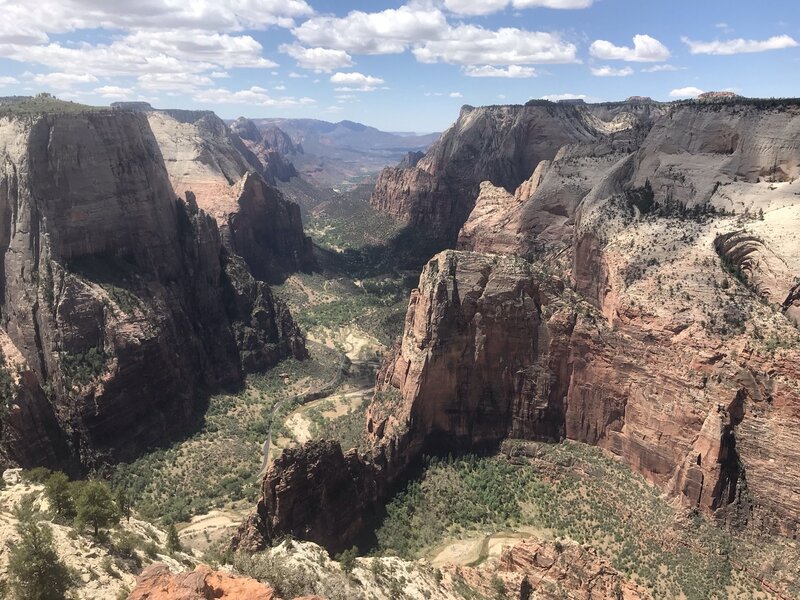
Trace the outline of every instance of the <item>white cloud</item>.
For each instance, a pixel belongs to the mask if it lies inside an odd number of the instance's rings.
[[[190,93],[200,88],[213,85],[212,79],[206,76],[189,73],[174,73],[170,74],[160,73],[148,73],[138,77],[138,87],[145,90],[152,91],[166,91]]]
[[[592,6],[594,0],[513,0],[512,5],[513,3],[514,8],[520,8],[541,7],[555,9],[583,9]]]
[[[642,69],[642,72],[652,73],[659,72],[674,72],[682,70],[685,70],[685,67],[679,67],[674,65],[668,64],[662,64],[660,65],[655,65]]]
[[[57,89],[69,89],[77,85],[89,83],[95,83],[99,80],[91,74],[82,74],[84,75],[58,72],[44,74],[38,74],[33,77],[33,81],[37,84],[46,86]]]
[[[230,78],[230,74],[224,71],[213,71],[210,75],[210,77],[217,79],[222,78]]]
[[[510,5],[518,9],[539,7],[555,9],[581,9],[589,7],[593,4],[593,0],[444,0],[444,5],[449,11],[462,15],[484,15],[503,10]]]
[[[563,94],[554,94],[542,96],[541,99],[548,100],[553,102],[557,102],[563,100],[578,100],[578,99],[586,101],[590,98],[584,94],[573,94],[565,93]]]
[[[307,78],[308,76],[307,75],[294,72],[290,72],[288,75],[289,78],[298,79],[303,78]]]
[[[8,76],[0,76],[0,85],[11,85],[19,83],[19,80],[14,77]]]
[[[344,17],[317,16],[310,19],[292,30],[295,35],[304,45],[335,49],[357,54],[392,54],[404,52],[410,44],[440,37],[449,28],[444,15],[439,9],[425,6],[408,5],[395,9],[387,9],[379,12],[371,13],[360,11],[352,11]]]
[[[278,91],[284,91],[286,90],[286,86],[281,84],[274,87],[275,90]]]
[[[510,65],[505,68],[500,68],[488,65],[482,66],[471,65],[464,68],[464,75],[471,77],[487,77],[510,78],[528,78],[537,76],[535,69],[530,67],[515,65]]]
[[[449,94],[449,97],[455,99],[459,99],[464,97],[462,93],[458,92],[453,92]]]
[[[312,48],[306,48],[298,44],[284,44],[279,47],[280,52],[287,54],[296,60],[299,67],[317,72],[330,72],[340,68],[348,67],[353,65],[352,57],[345,50],[316,47]]]
[[[182,34],[175,32],[139,32],[116,39],[109,45],[81,43],[76,45],[51,44],[30,46],[14,45],[0,45],[0,56],[21,62],[37,63],[63,72],[90,74],[97,76],[131,75],[146,73],[197,73],[220,68],[244,67],[267,68],[278,66],[261,56],[263,47],[251,37],[193,31]]]
[[[789,48],[798,46],[798,42],[788,35],[772,36],[765,40],[748,40],[741,38],[731,40],[721,41],[717,40],[708,42],[694,41],[683,36],[682,40],[689,48],[691,54],[730,55],[745,53],[754,53]]]
[[[669,96],[675,98],[686,98],[688,97],[693,98],[698,96],[703,93],[703,90],[693,86],[688,86],[686,87],[674,89],[670,91]]]
[[[135,94],[134,89],[117,86],[113,86],[109,85],[100,87],[93,90],[95,94],[97,94],[104,98],[124,100],[131,97]]]
[[[617,46],[606,40],[598,40],[593,42],[590,47],[590,55],[606,60],[620,60],[632,62],[653,62],[664,61],[670,58],[670,52],[662,43],[649,35],[638,34],[633,37],[634,47]]]
[[[344,73],[338,72],[331,76],[330,82],[340,87],[334,88],[338,91],[355,92],[370,92],[375,90],[380,86],[386,82],[383,79],[357,72]]]
[[[632,75],[634,72],[632,68],[628,67],[620,68],[615,68],[608,65],[596,68],[591,68],[591,72],[593,76],[602,77],[626,77]]]
[[[444,62],[452,64],[473,65],[478,64],[501,65],[548,63],[564,63],[577,62],[576,56],[577,50],[575,44],[564,42],[558,34],[542,32],[534,32],[511,28],[502,28],[496,31],[488,30],[476,25],[461,25],[448,31],[446,36],[441,39],[428,41],[412,50],[419,62],[430,63]]]
[[[49,34],[96,28],[143,31],[190,29],[214,32],[264,28],[271,25],[292,27],[295,18],[312,15],[313,10],[305,0],[191,0],[138,0],[134,4],[128,0],[38,0],[34,2],[14,2],[6,0],[2,2],[3,18],[0,24],[0,43],[31,44],[47,42]]]
[[[284,107],[315,104],[314,100],[308,97],[298,98],[289,97],[277,98],[273,98],[267,94],[267,90],[258,86],[254,86],[245,90],[233,91],[220,88],[203,90],[195,95],[194,99],[199,102],[215,104],[245,104],[276,107]]]

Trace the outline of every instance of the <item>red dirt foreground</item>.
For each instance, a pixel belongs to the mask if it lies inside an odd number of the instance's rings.
[[[138,578],[136,586],[127,600],[280,600],[270,587],[251,578],[235,576],[231,574],[213,570],[205,565],[200,565],[192,572],[173,574],[166,564],[157,563],[146,568]],[[295,600],[325,600],[314,595]]]

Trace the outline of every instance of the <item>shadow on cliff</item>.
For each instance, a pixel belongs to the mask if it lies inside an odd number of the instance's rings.
[[[418,276],[425,264],[436,254],[446,249],[454,247],[452,242],[432,237],[426,231],[414,226],[407,226],[383,244],[370,244],[355,248],[348,248],[339,252],[314,244],[314,252],[319,271],[326,275],[348,276],[354,278],[368,278],[393,273],[399,274],[413,272]],[[415,281],[411,287],[417,286]]]

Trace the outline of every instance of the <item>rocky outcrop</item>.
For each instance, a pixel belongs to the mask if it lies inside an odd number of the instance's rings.
[[[254,154],[260,163],[264,174],[270,183],[274,184],[277,180],[285,182],[298,175],[294,166],[286,157],[302,153],[302,147],[295,145],[287,134],[277,127],[268,127],[263,131],[252,121],[241,116],[231,126],[232,132],[239,136],[248,150]]]
[[[191,424],[198,401],[208,389],[240,383],[244,367],[265,367],[288,355],[304,356],[303,340],[284,307],[225,249],[215,221],[194,205],[176,199],[158,146],[144,114],[121,111],[100,111],[67,115],[47,114],[28,120],[0,120],[0,152],[4,157],[0,181],[1,325],[18,383],[1,431],[5,455],[25,466],[43,463],[66,468],[94,465],[106,459],[127,457],[149,444],[163,441]]]
[[[263,480],[261,497],[255,514],[242,525],[232,545],[235,550],[252,551],[262,550],[272,541],[287,535],[320,544],[334,554],[351,547],[356,536],[361,532],[365,519],[377,501],[377,479],[374,469],[354,449],[344,454],[338,442],[312,441],[298,448],[287,449],[272,463]]]
[[[279,600],[271,588],[253,579],[213,570],[209,566],[201,565],[192,572],[173,574],[167,565],[156,563],[146,568],[137,579],[136,585],[127,600]]]
[[[214,113],[185,111],[151,111],[146,113],[163,155],[175,194],[182,197],[189,192],[199,208],[214,217],[221,231],[224,244],[232,253],[241,254],[254,276],[265,281],[278,281],[290,273],[312,268],[314,264],[312,241],[304,234],[299,206],[285,199],[280,191],[271,185],[275,180],[261,159],[248,148],[249,139],[243,139],[234,133]],[[245,128],[240,128],[244,136],[253,134]]]
[[[545,599],[566,597],[577,600],[597,600],[613,598],[620,600],[644,600],[652,597],[645,589],[631,582],[608,562],[591,550],[577,545],[548,543],[535,540],[526,540],[506,549],[501,555],[497,572],[506,576],[519,592],[526,590],[529,596]]]
[[[800,258],[796,241],[800,211],[791,179],[797,164],[796,147],[797,109],[795,105],[696,104],[633,110],[630,104],[578,107],[537,106],[465,109],[456,125],[414,169],[386,171],[382,183],[394,180],[406,206],[424,207],[418,214],[443,215],[454,205],[434,206],[434,198],[446,198],[445,173],[466,170],[467,142],[486,145],[487,156],[473,151],[471,164],[477,173],[501,158],[509,170],[514,164],[502,142],[520,127],[526,110],[578,115],[584,129],[567,119],[567,134],[588,132],[584,141],[561,146],[510,188],[485,181],[457,241],[462,251],[446,251],[429,262],[411,296],[402,340],[380,369],[377,394],[367,414],[367,436],[372,448],[359,459],[375,479],[378,496],[425,452],[450,452],[495,444],[507,437],[541,440],[569,439],[603,447],[683,503],[738,528],[746,524],[795,537],[800,526],[799,495],[789,482],[800,476],[800,373],[797,368],[800,338],[792,321],[797,296],[791,268]],[[492,137],[503,116],[506,121],[492,140],[470,138],[472,126]],[[432,160],[453,148],[442,164]],[[328,486],[324,474],[314,485]]]
[[[662,112],[661,105],[650,104],[632,105],[625,104],[580,106],[542,102],[524,106],[463,107],[457,120],[416,164],[385,169],[380,175],[371,199],[372,206],[416,226],[425,228],[451,244],[472,210],[482,182],[487,181],[512,193],[525,181],[542,161],[554,159],[563,146],[575,144],[601,144],[620,149],[636,147],[653,119]]]

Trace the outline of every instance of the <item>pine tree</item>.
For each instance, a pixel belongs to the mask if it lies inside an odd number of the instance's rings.
[[[120,516],[125,518],[128,523],[130,521],[131,513],[131,504],[127,494],[123,487],[118,487],[116,490],[116,503]]]
[[[52,509],[58,516],[67,519],[71,519],[75,517],[75,507],[72,496],[68,477],[62,472],[54,472],[48,479],[45,484],[45,494]]]
[[[167,531],[167,550],[172,553],[179,551],[183,548],[182,547],[178,533],[176,528],[174,524],[169,524]]]
[[[20,540],[15,543],[9,542],[9,557],[8,570],[10,587],[14,597],[20,600],[63,600],[70,585],[70,575],[68,569],[60,559],[53,545],[52,534],[48,526],[37,523],[31,513],[23,516],[17,527]]]
[[[118,522],[119,517],[112,493],[108,485],[101,481],[87,481],[80,489],[75,502],[77,515],[76,522],[79,526],[87,524],[92,526],[95,538],[99,536],[100,530]]]

